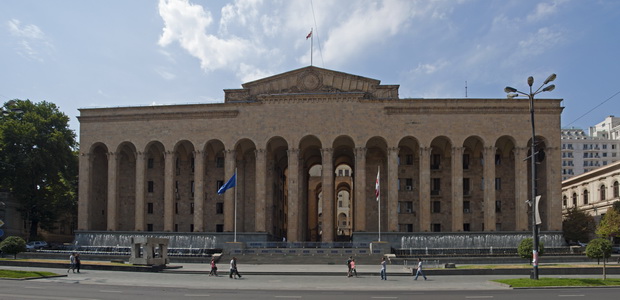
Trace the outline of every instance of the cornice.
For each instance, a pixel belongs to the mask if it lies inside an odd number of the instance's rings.
[[[518,108],[512,107],[495,106],[491,107],[453,106],[454,107],[432,106],[402,107],[392,106],[388,106],[383,108],[387,115],[399,115],[422,114],[456,114],[454,113],[463,114],[520,114],[529,113],[529,107]],[[562,108],[536,108],[536,114],[561,114]]]
[[[188,112],[183,112],[141,113],[117,115],[84,116],[79,116],[78,119],[81,123],[108,122],[135,121],[147,121],[176,120],[199,119],[211,119],[236,118],[239,114],[239,110],[223,110],[221,111],[210,111]]]

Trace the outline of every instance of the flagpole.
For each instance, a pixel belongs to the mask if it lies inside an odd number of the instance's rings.
[[[237,168],[235,168],[235,174],[234,172],[235,180],[235,185],[234,204],[234,242],[237,242],[237,175],[236,177],[237,172]]]
[[[313,35],[314,37],[313,32],[313,31],[311,28],[311,67],[313,64]]]

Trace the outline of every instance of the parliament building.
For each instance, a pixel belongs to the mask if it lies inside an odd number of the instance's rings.
[[[268,241],[313,242],[351,241],[358,235],[380,233],[396,237],[427,233],[531,232],[530,208],[526,201],[531,198],[529,153],[532,136],[528,99],[443,99],[399,98],[399,85],[385,85],[375,79],[310,66],[243,84],[241,89],[224,89],[224,103],[80,109],[79,213],[78,230],[86,232],[155,232],[187,234],[254,234]],[[560,129],[561,99],[536,99],[536,150],[546,155],[537,163],[536,190],[542,197],[539,208],[542,220],[541,231],[561,231],[562,214]],[[217,190],[236,173],[236,186],[219,195]],[[376,197],[375,187],[379,185],[380,201]]]

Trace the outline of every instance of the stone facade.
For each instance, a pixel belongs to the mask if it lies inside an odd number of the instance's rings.
[[[528,153],[531,140],[529,101],[514,99],[400,99],[397,85],[381,85],[380,81],[311,66],[243,84],[241,89],[225,90],[225,103],[89,109],[80,109],[80,145],[79,230],[191,232],[233,232],[260,233],[290,241],[343,241],[357,232],[378,232],[378,213],[381,212],[381,231],[408,234],[415,232],[460,232],[527,231],[531,223],[526,202],[530,198]],[[537,149],[546,152],[545,158],[538,166],[538,192],[541,196],[542,230],[561,230],[560,120],[562,99],[536,99]],[[342,211],[338,207],[338,193],[349,196],[350,212],[338,223]],[[218,188],[237,171],[237,186],[222,195],[217,194]],[[380,170],[381,210],[375,198],[376,170]],[[351,171],[345,178],[336,171],[345,164]],[[338,224],[350,224],[351,230],[338,229]],[[310,176],[312,168],[318,168],[320,176]]]

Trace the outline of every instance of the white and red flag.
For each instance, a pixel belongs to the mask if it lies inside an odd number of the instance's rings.
[[[376,197],[376,201],[379,201],[380,197],[380,170],[378,167],[378,171],[376,181],[376,188],[375,193]]]

